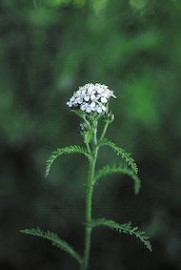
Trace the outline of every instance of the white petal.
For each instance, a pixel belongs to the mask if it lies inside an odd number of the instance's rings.
[[[86,90],[84,88],[81,92],[82,95],[84,96],[86,94]]]
[[[110,93],[107,91],[105,92],[104,92],[102,96],[106,97],[104,98],[109,98],[110,97]]]
[[[103,94],[104,89],[99,87],[97,89],[97,93],[101,94],[102,92]]]
[[[101,94],[97,94],[96,99],[97,97],[97,101],[101,96]]]
[[[71,103],[70,101],[66,103],[69,107],[72,107],[72,101]]]
[[[91,108],[95,108],[96,104],[95,102],[92,102],[90,105]]]
[[[93,101],[97,98],[96,97],[93,93],[91,96],[91,100]]]
[[[73,102],[75,100],[75,96],[73,96],[70,98],[70,102]]]
[[[98,113],[102,113],[102,108],[99,106],[97,106],[96,110]]]
[[[78,104],[82,104],[83,100],[80,96],[79,99],[78,97],[76,101]]]
[[[81,110],[84,111],[86,110],[86,105],[84,104],[83,103],[80,107]]]
[[[89,96],[87,94],[85,97],[84,95],[84,100],[87,101],[89,101]]]
[[[107,103],[107,101],[108,101],[106,97],[101,97],[101,102],[103,103]]]
[[[90,95],[95,93],[94,87],[90,86],[92,87],[89,87],[87,93],[88,91],[89,96]]]
[[[89,113],[92,111],[90,107],[87,107],[86,112]]]

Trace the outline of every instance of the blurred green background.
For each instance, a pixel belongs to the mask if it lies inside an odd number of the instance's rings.
[[[21,228],[38,226],[56,232],[81,252],[84,232],[84,204],[85,180],[87,173],[87,163],[79,156],[67,156],[57,160],[48,179],[44,179],[45,162],[49,155],[55,148],[72,144],[81,144],[81,137],[79,133],[79,119],[73,115],[65,104],[75,90],[80,86],[90,82],[104,83],[114,90],[118,99],[112,100],[111,108],[115,115],[115,120],[110,127],[108,136],[128,151],[132,153],[139,166],[139,174],[142,180],[142,188],[139,196],[134,196],[131,182],[129,178],[117,176],[106,178],[96,186],[94,197],[94,217],[106,217],[121,222],[132,220],[133,224],[145,230],[151,238],[153,253],[148,252],[134,237],[122,235],[103,229],[96,229],[93,235],[90,270],[174,270],[181,269],[181,204],[180,181],[181,159],[179,146],[181,134],[181,100],[181,1],[163,0],[116,0],[112,1],[106,0],[36,0],[1,0],[0,5],[0,154],[1,161],[0,172],[0,270],[39,270],[78,269],[78,265],[68,255],[52,247],[49,243],[18,233]],[[113,157],[108,149],[100,155],[99,165],[112,161]]]

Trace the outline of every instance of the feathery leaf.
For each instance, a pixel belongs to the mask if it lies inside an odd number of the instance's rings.
[[[134,235],[137,238],[145,245],[148,250],[152,251],[152,248],[149,239],[148,235],[147,237],[144,231],[141,231],[137,228],[139,227],[133,227],[131,223],[131,222],[120,224],[119,224],[112,220],[107,220],[103,218],[104,219],[101,219],[93,220],[91,224],[92,227],[107,227],[114,230],[118,231],[120,233],[125,233],[130,235]]]
[[[63,148],[59,148],[56,150],[52,152],[52,153],[46,162],[45,177],[47,177],[48,176],[52,165],[55,160],[60,156],[64,154],[72,154],[77,153],[82,154],[88,157],[89,159],[90,157],[90,155],[88,154],[86,149],[80,146],[74,145],[70,146],[68,146]]]
[[[29,229],[26,229],[19,231],[25,234],[36,236],[36,237],[40,237],[47,240],[51,241],[52,245],[53,245],[63,250],[73,257],[81,264],[81,258],[79,254],[65,241],[60,239],[58,235],[54,233],[49,231],[45,232],[41,230],[39,229],[41,228],[33,228]]]
[[[117,165],[113,165],[111,166],[107,165],[105,166],[99,170],[97,172],[95,175],[94,183],[101,178],[105,176],[117,173],[122,173],[122,174],[130,176],[134,182],[134,190],[135,194],[138,194],[141,186],[141,182],[139,178],[132,170],[125,166]]]
[[[115,151],[117,155],[122,157],[122,159],[126,161],[127,165],[131,168],[134,173],[136,174],[138,173],[138,169],[136,164],[133,158],[132,158],[130,153],[128,153],[122,148],[118,146],[113,142],[107,139],[105,139],[100,142],[100,146],[107,146],[111,148]]]

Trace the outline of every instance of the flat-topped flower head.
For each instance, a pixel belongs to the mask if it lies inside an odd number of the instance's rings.
[[[114,97],[115,99],[115,94],[114,96],[113,91],[109,90],[107,86],[106,85],[102,85],[98,83],[95,84],[89,83],[81,87],[79,87],[79,90],[75,92],[68,102],[66,103],[69,107],[77,109],[79,109],[84,112],[88,113],[95,112],[99,114],[103,114],[108,112],[108,104],[110,97]]]

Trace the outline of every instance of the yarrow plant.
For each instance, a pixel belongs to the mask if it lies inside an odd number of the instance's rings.
[[[92,215],[92,202],[95,183],[105,176],[119,173],[130,177],[133,181],[135,194],[138,194],[141,186],[140,180],[138,176],[138,171],[137,166],[130,154],[110,140],[105,137],[109,125],[114,120],[114,116],[109,108],[109,102],[112,97],[116,98],[113,92],[105,85],[88,83],[75,92],[67,103],[67,105],[82,119],[81,128],[81,134],[85,143],[85,147],[75,145],[59,148],[51,154],[47,161],[45,174],[47,178],[51,168],[55,160],[63,154],[72,154],[76,153],[84,155],[88,159],[89,165],[88,175],[86,183],[86,193],[85,214],[85,218],[84,222],[85,226],[85,236],[84,251],[82,255],[73,249],[70,244],[63,240],[56,234],[49,231],[45,232],[38,228],[21,230],[23,233],[43,238],[49,240],[54,245],[68,253],[80,264],[80,270],[87,270],[89,266],[89,261],[91,245],[91,231],[97,227],[106,227],[114,230],[120,233],[125,233],[134,236],[141,241],[146,248],[151,251],[151,245],[148,238],[144,232],[139,230],[138,227],[132,226],[131,222],[120,224],[112,220],[108,220],[104,218],[95,219]],[[100,169],[97,169],[96,165],[99,152],[102,147],[110,147],[120,158],[119,164],[107,165]],[[102,121],[103,125],[99,125]]]

